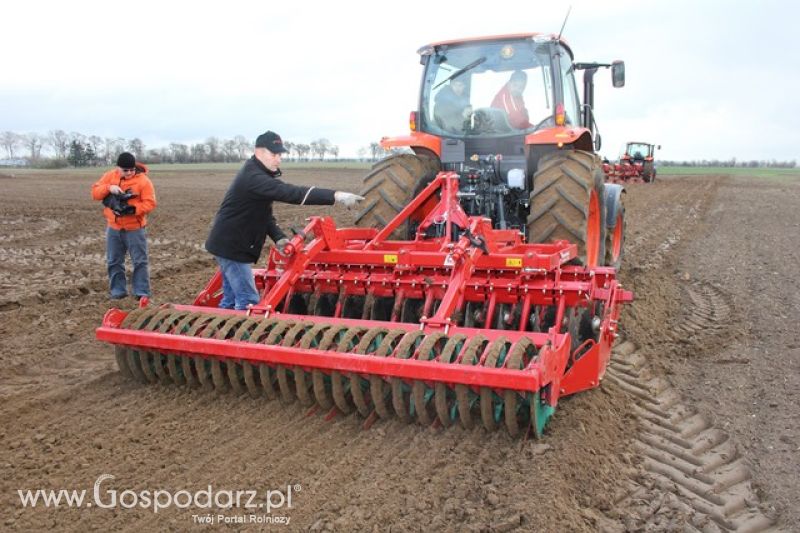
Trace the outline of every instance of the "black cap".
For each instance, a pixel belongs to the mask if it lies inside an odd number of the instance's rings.
[[[276,132],[268,131],[258,136],[256,140],[255,145],[256,148],[265,148],[274,153],[284,153],[289,151],[284,146],[281,138]]]
[[[136,167],[136,161],[134,155],[128,152],[124,152],[119,155],[117,162],[117,166],[124,169],[131,169]]]

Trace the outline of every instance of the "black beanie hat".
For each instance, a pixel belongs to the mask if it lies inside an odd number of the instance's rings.
[[[117,166],[124,169],[131,169],[136,167],[136,161],[134,155],[128,152],[124,152],[119,155],[117,162]]]

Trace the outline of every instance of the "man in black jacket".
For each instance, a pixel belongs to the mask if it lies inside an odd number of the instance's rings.
[[[237,174],[225,195],[205,244],[206,249],[215,256],[223,276],[223,296],[219,307],[226,308],[244,309],[260,300],[250,265],[258,260],[268,235],[281,250],[287,239],[273,216],[272,203],[276,201],[301,205],[332,205],[337,202],[349,208],[365,198],[355,194],[314,187],[297,186],[286,183],[278,179],[281,175],[280,166],[282,154],[286,152],[280,136],[272,131],[267,131],[256,139],[254,156],[247,161]]]

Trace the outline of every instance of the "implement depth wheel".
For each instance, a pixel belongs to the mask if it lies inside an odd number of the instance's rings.
[[[439,169],[438,161],[432,158],[410,154],[402,154],[389,157],[375,164],[370,172],[363,179],[363,187],[359,194],[365,198],[361,205],[363,206],[355,218],[355,225],[359,227],[383,228],[413,199],[420,184],[431,180]],[[405,224],[396,229],[389,238],[393,239],[406,239],[409,227]],[[434,205],[422,205],[417,213],[411,215],[411,222],[422,220],[429,209]]]
[[[527,220],[529,242],[536,243],[549,242],[562,239],[578,245],[577,262],[583,266],[594,267],[604,263],[605,230],[604,178],[601,159],[591,152],[564,149],[552,152],[543,156],[533,180],[533,190],[530,196],[530,213]]]

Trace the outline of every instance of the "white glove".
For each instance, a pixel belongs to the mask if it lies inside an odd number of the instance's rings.
[[[289,244],[289,240],[286,238],[282,238],[277,241],[276,246],[277,251],[283,255],[285,246]]]
[[[342,191],[336,191],[334,197],[336,203],[341,204],[348,208],[355,206],[358,202],[363,201],[365,198],[359,195]]]
[[[123,190],[117,185],[110,185],[109,188],[109,193],[114,194],[123,194]]]

